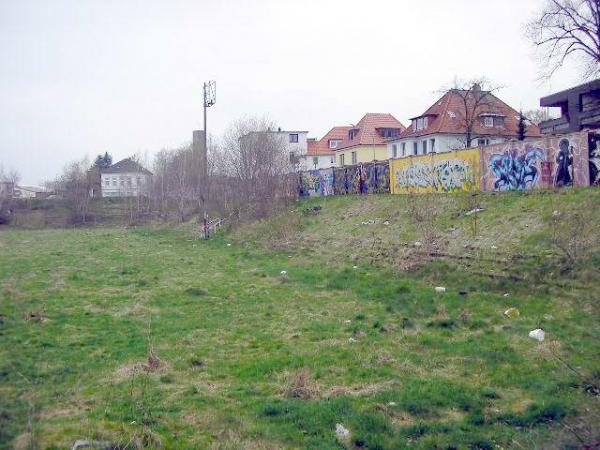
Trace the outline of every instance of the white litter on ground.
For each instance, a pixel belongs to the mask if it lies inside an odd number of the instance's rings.
[[[534,329],[536,330],[532,330],[529,334],[529,337],[538,340],[539,342],[543,342],[545,338],[545,332],[541,329]]]
[[[283,270],[279,273],[282,275],[287,275],[287,271]]]
[[[338,423],[337,425],[336,423],[336,427],[335,434],[336,432],[336,437],[341,440],[346,440],[350,439],[350,435],[351,435],[350,431],[343,426],[343,425]]]
[[[439,293],[443,293],[447,290],[446,289],[445,287],[437,286],[439,287],[435,287],[435,292]]]

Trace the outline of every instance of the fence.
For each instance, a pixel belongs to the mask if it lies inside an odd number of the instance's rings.
[[[400,194],[413,193],[448,193],[464,191],[501,191],[534,189],[555,187],[600,185],[600,131],[583,131],[564,135],[552,135],[524,141],[513,141],[476,148],[408,157],[381,162],[301,172],[299,193],[301,197],[310,196],[388,193]]]

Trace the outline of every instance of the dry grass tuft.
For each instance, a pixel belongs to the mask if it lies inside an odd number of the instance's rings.
[[[310,386],[310,369],[307,367],[303,367],[297,374],[292,382],[291,386],[286,390],[286,396],[303,400],[308,400],[315,397],[314,396],[318,393],[316,389]]]

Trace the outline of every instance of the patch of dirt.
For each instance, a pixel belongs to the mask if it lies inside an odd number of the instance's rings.
[[[24,315],[23,319],[27,322],[35,322],[44,323],[48,321],[48,319],[44,316],[40,310],[36,310],[28,312]]]
[[[399,384],[399,382],[395,380],[388,381],[372,384],[353,386],[333,386],[326,392],[320,396],[327,399],[343,396],[354,396],[354,397],[374,394],[375,393],[381,392]]]
[[[148,359],[146,363],[137,363],[120,367],[113,373],[112,380],[117,383],[131,377],[140,372],[150,373],[159,372],[164,372],[170,368],[169,364],[161,360],[155,352],[151,351],[148,356]]]

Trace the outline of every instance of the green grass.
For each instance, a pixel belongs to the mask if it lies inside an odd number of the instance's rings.
[[[575,211],[584,205],[600,224],[599,192],[572,190],[564,193],[419,197],[423,209],[435,204],[436,242],[442,253],[470,258],[424,258],[409,244],[423,238],[423,228],[411,218],[408,196],[326,198],[299,202],[283,216],[235,230],[206,242],[193,239],[185,229],[132,229],[110,228],[0,232],[0,438],[0,448],[70,448],[76,439],[97,439],[130,444],[130,448],[317,449],[350,448],[388,449],[419,448],[562,448],[581,444],[566,428],[575,429],[586,442],[599,438],[587,429],[598,420],[597,400],[584,387],[598,382],[600,360],[598,238],[594,248],[567,271],[547,238],[550,231],[544,218],[554,210]],[[301,369],[308,368],[308,399],[288,395]],[[155,371],[132,370],[147,363],[151,349],[163,363]],[[337,442],[334,431],[338,422],[353,432],[350,443]],[[528,338],[528,331],[540,326],[548,333],[543,344]],[[475,203],[485,208],[476,223],[463,213]],[[512,305],[520,310],[519,318],[506,319],[502,312]],[[318,215],[306,215],[304,209],[322,205]],[[24,320],[38,310],[43,320]],[[441,295],[433,290],[440,284],[448,289]],[[489,270],[507,276],[489,277]]]

